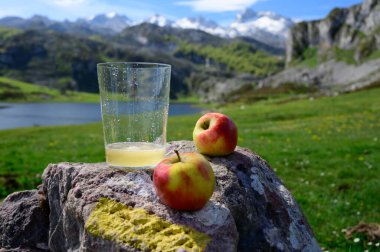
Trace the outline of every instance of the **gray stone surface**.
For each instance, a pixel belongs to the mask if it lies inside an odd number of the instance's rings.
[[[323,63],[314,68],[302,67],[303,66],[290,67],[275,75],[269,77],[259,82],[258,88],[267,87],[277,87],[285,83],[291,83],[306,84],[319,90],[323,93],[330,94],[350,91],[365,87],[380,82],[380,59],[368,61],[359,65],[350,65],[343,62],[339,62],[332,60]]]
[[[13,249],[15,251],[43,251],[48,249],[47,245],[49,225],[49,215],[48,206],[44,195],[35,190],[31,190],[29,191],[17,192],[8,196],[0,206],[0,251],[5,251]]]
[[[344,49],[353,49],[360,54],[367,50],[380,49],[380,37],[379,33],[380,23],[380,0],[364,0],[361,4],[355,5],[349,8],[337,8],[332,10],[326,18],[314,21],[301,22],[292,27],[287,42],[287,63],[302,56],[304,49],[311,47],[317,47],[320,54],[334,46]]]
[[[189,226],[211,237],[205,251],[321,251],[308,223],[295,200],[265,161],[247,149],[238,147],[234,153],[226,157],[209,158],[215,173],[217,181],[216,189],[210,201],[202,210],[195,212],[178,212],[170,209],[161,203],[155,194],[151,179],[151,171],[128,172],[109,168],[104,164],[91,164],[69,163],[51,164],[45,170],[43,177],[43,190],[45,194],[50,208],[49,225],[49,239],[45,240],[52,251],[139,251],[121,242],[116,242],[89,234],[85,227],[86,222],[100,198],[106,198],[113,199],[127,206],[144,209],[148,212],[172,223]],[[171,142],[168,147],[167,154],[171,155],[176,148],[181,152],[189,152],[195,150],[193,143],[188,141]],[[9,208],[7,200],[0,209]],[[29,217],[25,215],[23,221],[28,222]],[[0,241],[4,240],[4,235],[0,233]],[[17,241],[13,241],[14,246],[18,246]],[[36,244],[28,243],[31,248]]]
[[[223,76],[214,76],[210,74],[204,77],[206,78],[200,84],[191,86],[191,89],[195,90],[199,98],[202,102],[223,104],[238,99],[243,90],[249,90],[255,86],[258,81],[263,78],[254,77],[254,76],[250,74],[241,74],[228,76],[228,73]],[[196,83],[198,81],[190,81]]]
[[[281,72],[259,81],[257,88],[266,87],[277,87],[286,83],[292,83],[305,84],[325,93],[330,94],[345,92],[355,90],[372,85],[378,85],[380,82],[380,58],[369,60],[368,56],[380,49],[380,0],[365,0],[363,3],[355,5],[349,8],[336,8],[332,10],[326,18],[320,20],[301,22],[292,27],[288,37],[286,51],[286,58],[287,68]],[[312,68],[302,65],[294,66],[293,62],[298,62],[304,60],[305,51],[312,48],[315,49],[318,61]],[[336,52],[339,48],[340,53]]]

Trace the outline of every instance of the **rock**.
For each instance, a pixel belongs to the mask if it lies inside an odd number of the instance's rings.
[[[313,47],[318,48],[320,55],[335,47],[346,50],[355,50],[359,57],[368,55],[359,55],[369,53],[375,50],[380,50],[380,38],[379,34],[380,24],[380,1],[376,0],[366,0],[361,4],[355,5],[349,8],[336,8],[332,10],[326,18],[320,20],[304,22],[300,22],[291,28],[286,48],[286,61],[288,64],[295,60],[302,58],[305,50]]]
[[[208,70],[202,73],[193,73],[190,78],[191,90],[194,90],[201,101],[207,103],[211,103],[224,104],[229,102],[238,100],[241,96],[243,94],[253,89],[257,82],[263,78],[261,77],[256,77],[250,74],[236,74],[215,72],[214,70]]]
[[[0,207],[0,249],[14,249],[14,251],[33,251],[48,250],[48,244],[47,246],[49,227],[49,213],[46,198],[36,190],[31,190],[29,191],[17,192],[8,196]]]
[[[301,85],[305,85],[312,90],[317,90],[324,94],[330,95],[338,92],[339,93],[348,92],[371,86],[377,86],[380,81],[380,59],[375,59],[377,60],[368,61],[358,65],[347,64],[344,62],[339,62],[332,60],[320,64],[314,68],[312,68],[301,66],[290,67],[281,72],[267,78],[259,82],[258,88],[269,87],[275,88],[288,83]]]
[[[50,207],[49,222],[49,237],[48,242],[50,251],[165,251],[169,248],[175,251],[321,251],[310,227],[295,200],[265,161],[247,149],[238,147],[234,153],[226,157],[209,158],[216,175],[217,183],[213,197],[204,208],[196,212],[180,212],[172,210],[161,203],[155,194],[151,179],[152,171],[139,171],[131,172],[108,168],[106,164],[63,163],[50,165],[45,169],[43,177],[43,189]],[[195,151],[193,143],[188,141],[170,142],[167,151],[168,155],[172,154],[174,149],[184,152]],[[8,242],[14,248],[22,245],[12,239]],[[7,199],[1,209],[12,207]],[[30,216],[26,214],[22,222],[31,221]],[[24,243],[32,248],[37,246],[33,243]],[[5,236],[1,232],[0,241],[3,241]],[[0,219],[5,217],[0,214]]]
[[[351,91],[370,86],[377,86],[380,80],[380,68],[379,64],[380,60],[376,55],[380,48],[380,1],[376,0],[365,0],[363,3],[355,5],[349,8],[334,8],[325,19],[303,22],[298,23],[291,28],[287,41],[286,54],[286,69],[259,82],[258,88],[267,87],[277,87],[288,83],[302,85],[306,85],[323,93],[331,94]]]

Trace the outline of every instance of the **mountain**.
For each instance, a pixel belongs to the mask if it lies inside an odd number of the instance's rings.
[[[0,25],[2,26],[15,28],[26,29],[36,29],[49,26],[58,23],[58,22],[50,20],[50,19],[44,16],[39,15],[35,15],[28,19],[24,19],[19,17],[5,17],[0,19]]]
[[[249,8],[248,8],[237,14],[235,21],[227,27],[220,26],[216,22],[203,18],[205,17],[187,18],[183,18],[176,21],[171,21],[160,15],[155,15],[144,22],[155,24],[162,27],[167,26],[184,29],[194,29],[203,31],[213,35],[229,38],[243,37],[252,38],[262,43],[267,44],[273,47],[284,49],[288,30],[295,24],[292,20],[272,12],[256,12]]]
[[[148,23],[141,23],[141,24],[129,27],[113,37],[114,42],[131,46],[135,46],[143,50],[154,49],[169,52],[174,52],[178,47],[179,41],[193,44],[197,44],[218,46],[229,43],[231,42],[227,39],[212,35],[203,31],[193,29],[187,30],[176,28],[169,26],[159,26]]]
[[[285,48],[285,41],[287,32],[293,23],[290,19],[271,12],[256,12],[251,9],[246,9],[237,15],[235,21],[226,27],[220,26],[215,22],[202,17],[190,18],[188,17],[173,21],[161,15],[157,14],[141,22],[137,22],[133,21],[124,15],[120,15],[114,12],[106,14],[101,14],[87,18],[81,18],[75,21],[55,21],[43,16],[37,15],[25,19],[17,17],[6,17],[0,19],[0,26],[24,29],[48,30],[52,30],[65,33],[76,34],[85,36],[94,35],[104,35],[108,36],[117,34],[126,28],[144,23],[154,24],[161,27],[170,27],[180,29],[190,29],[203,31],[210,34],[225,38],[238,38],[242,37],[252,39],[257,42],[269,45],[282,50]]]
[[[262,81],[261,86],[279,86],[285,83],[296,83],[313,87],[328,93],[342,92],[349,91],[373,85],[379,85],[380,81],[380,0],[364,0],[363,3],[355,5],[349,8],[335,8],[324,19],[299,23],[292,27],[287,44],[286,57],[287,69]]]
[[[127,61],[163,62],[173,65],[171,88],[171,97],[175,98],[179,95],[184,95],[191,91],[198,94],[202,92],[202,98],[209,101],[210,99],[207,93],[215,93],[212,99],[223,101],[228,97],[228,92],[255,84],[257,80],[278,71],[283,67],[282,60],[278,57],[258,49],[253,42],[247,42],[243,40],[222,38],[199,30],[175,28],[168,26],[161,27],[153,24],[143,23],[126,28],[117,34],[104,36],[81,36],[75,34],[47,29],[37,29],[27,30],[0,27],[0,75],[62,90],[73,90],[93,92],[97,92],[96,63],[107,61]],[[224,83],[228,88],[213,92]],[[208,84],[208,89],[201,88]],[[219,83],[216,87],[213,83]],[[245,76],[240,78],[241,73]]]
[[[171,93],[172,98],[186,94],[190,91],[199,95],[203,100],[216,102],[227,101],[231,92],[256,85],[257,81],[269,75],[277,72],[283,68],[281,54],[283,50],[258,41],[251,37],[229,37],[227,33],[228,29],[223,28],[214,22],[201,17],[195,18],[184,18],[176,21],[172,21],[158,14],[140,23],[135,23],[127,17],[112,12],[74,21],[55,21],[43,16],[36,16],[26,19],[11,17],[0,19],[0,74],[9,77],[61,90],[73,90],[93,92],[97,92],[96,67],[97,62],[112,61],[134,61],[163,62],[173,65]]]
[[[102,14],[96,15],[96,16],[85,19],[80,19],[75,22],[77,23],[81,23],[86,24],[91,28],[95,30],[97,29],[104,30],[106,29],[111,31],[115,33],[121,32],[121,31],[130,26],[131,26],[132,22],[128,17],[124,15],[120,15],[114,12],[110,12],[112,13]]]
[[[94,40],[65,33],[60,33],[52,31],[30,30],[14,32],[0,29],[0,75],[34,83],[40,85],[62,90],[72,90],[92,92],[98,92],[96,68],[96,63],[107,61],[132,61],[163,62],[171,64],[176,66],[172,74],[171,91],[171,97],[176,97],[177,94],[187,92],[187,86],[184,80],[189,76],[191,71],[195,71],[193,64],[189,60],[176,58],[170,54],[164,52],[158,53],[154,53],[147,51],[140,51],[138,47],[132,47],[114,43],[106,39],[100,40],[98,39]],[[3,33],[8,35],[1,36]]]
[[[157,25],[161,27],[165,27],[166,26],[174,28],[183,29],[190,29],[203,31],[216,36],[226,37],[227,33],[227,29],[218,25],[217,23],[211,20],[205,19],[204,17],[188,18],[183,18],[176,21],[170,20],[160,15],[157,14],[144,21],[144,22]]]
[[[196,18],[184,18],[177,20],[179,21],[174,22],[172,26],[176,28],[187,29],[194,29],[203,31],[208,33],[211,34],[219,36],[226,37],[226,29],[220,26],[212,20],[208,20],[202,17],[198,17]]]
[[[299,23],[293,27],[287,45],[287,62],[289,63],[302,59],[304,52],[309,48],[316,48],[319,55],[326,54],[334,48],[338,48],[344,50],[350,50],[356,60],[366,57],[375,50],[380,50],[380,40],[379,36],[380,28],[380,0],[366,0],[361,4],[355,5],[350,8],[334,8],[325,19],[308,22],[303,22]]]
[[[97,27],[93,26],[93,27],[83,20],[79,20],[75,22],[68,21],[66,20],[61,22],[52,20],[46,17],[38,15],[35,15],[30,18],[25,19],[17,17],[6,17],[0,19],[0,26],[12,28],[17,28],[25,30],[39,30],[43,31],[47,30],[51,30],[63,33],[67,33],[87,36],[97,34],[102,34],[104,35],[112,33],[108,28]]]
[[[92,17],[84,19],[79,19],[73,22],[66,20],[61,22],[52,20],[46,17],[38,15],[35,15],[30,18],[25,19],[17,17],[6,17],[0,19],[0,26],[2,26],[27,30],[31,29],[38,30],[51,30],[64,33],[76,34],[85,36],[98,34],[105,35],[111,35],[115,34],[132,25],[132,21],[127,17],[123,15],[119,15],[116,13],[110,13],[106,14],[102,14]]]
[[[168,26],[172,26],[174,22],[173,21],[168,19],[165,17],[158,14],[155,14],[155,15],[151,17],[144,21],[144,22],[152,24],[154,24],[161,27]]]
[[[249,8],[244,10],[238,14],[235,20],[230,26],[227,33],[228,37],[250,37],[254,38],[259,41],[276,47],[285,48],[285,41],[287,37],[287,33],[294,23],[291,19],[287,18],[272,12],[256,12]]]

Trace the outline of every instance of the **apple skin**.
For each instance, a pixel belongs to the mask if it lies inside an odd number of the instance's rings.
[[[153,181],[156,192],[160,199],[168,206],[174,209],[184,211],[193,211],[201,209],[208,201],[211,197],[213,193],[215,185],[215,176],[209,161],[202,155],[198,153],[181,153],[180,160],[176,154],[161,161],[155,168],[153,176]]]
[[[207,113],[197,120],[193,133],[193,140],[199,152],[206,155],[213,156],[225,156],[233,152],[237,144],[238,133],[237,128],[235,124],[230,118],[223,114],[219,113]]]

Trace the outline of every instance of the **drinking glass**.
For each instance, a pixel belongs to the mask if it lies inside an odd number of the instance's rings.
[[[156,63],[124,62],[115,62],[113,63],[98,63],[97,68],[104,137],[106,160],[111,167],[125,168],[152,168],[165,157],[166,131],[168,112],[171,66],[166,64]]]

